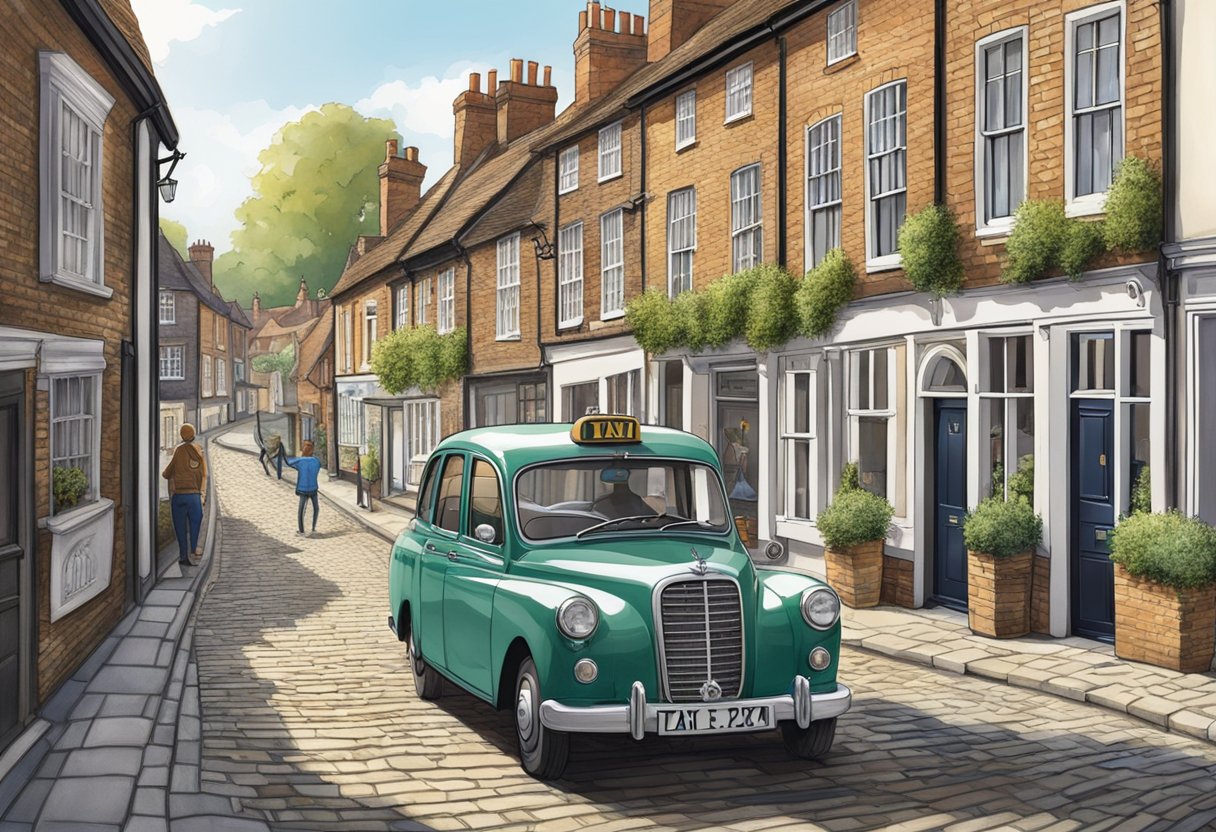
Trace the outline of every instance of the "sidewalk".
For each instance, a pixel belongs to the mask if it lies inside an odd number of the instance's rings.
[[[412,518],[412,514],[378,501],[376,511],[370,511],[358,505],[356,485],[345,480],[329,477],[323,474],[319,480],[319,493],[336,508],[348,514],[368,529],[390,543],[394,542]],[[260,450],[253,436],[254,422],[248,422],[216,437],[214,441],[221,446],[257,457]],[[294,470],[284,464],[283,479],[294,485],[296,474]],[[255,463],[260,470],[260,463]]]
[[[968,627],[966,614],[940,608],[911,610],[886,606],[856,610],[846,607],[843,616],[843,643],[850,646],[960,674],[967,673],[1084,702],[1133,716],[1178,733],[1216,743],[1216,674],[1186,674],[1117,658],[1112,646],[1082,638],[1055,638],[1034,635],[1023,638],[997,640],[974,635]]]

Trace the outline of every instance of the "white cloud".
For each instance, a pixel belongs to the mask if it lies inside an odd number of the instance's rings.
[[[432,76],[425,77],[413,84],[400,80],[383,83],[366,97],[355,104],[355,108],[364,115],[392,118],[408,140],[411,134],[427,134],[451,139],[454,129],[452,102],[467,86],[468,71],[481,71],[483,89],[487,68],[467,62],[449,67],[442,79]]]
[[[170,52],[170,44],[175,41],[184,43],[197,39],[206,28],[215,26],[241,11],[237,9],[213,10],[191,0],[132,0],[132,6],[139,20],[142,33],[147,44],[153,61],[160,64],[166,60]]]

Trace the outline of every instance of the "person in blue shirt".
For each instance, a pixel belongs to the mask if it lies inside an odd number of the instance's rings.
[[[318,496],[318,476],[322,464],[313,456],[315,443],[306,439],[302,444],[302,457],[286,457],[286,463],[298,472],[296,490],[298,497],[298,535],[305,536],[304,521],[306,505],[310,500],[313,508],[311,534],[315,533],[319,509]]]

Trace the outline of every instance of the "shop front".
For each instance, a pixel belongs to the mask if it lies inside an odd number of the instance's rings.
[[[607,413],[634,416],[646,422],[644,386],[645,355],[630,335],[611,338],[545,347],[546,362],[551,365],[556,412],[554,421],[571,422],[588,413]]]

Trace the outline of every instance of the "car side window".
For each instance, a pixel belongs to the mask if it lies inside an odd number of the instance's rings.
[[[447,458],[443,468],[435,514],[435,525],[442,529],[455,533],[459,533],[464,462],[464,457],[459,454],[453,454]]]
[[[440,457],[432,461],[428,467],[424,476],[424,484],[417,505],[416,516],[419,520],[426,523],[432,522],[431,511],[436,482],[439,478],[437,472],[444,458]]]
[[[492,465],[484,460],[474,460],[472,471],[473,476],[470,491],[470,508],[467,535],[473,539],[497,545],[502,543],[504,538],[503,523],[503,510],[501,490],[497,475]],[[494,531],[493,540],[484,540],[475,533],[480,525],[489,525]]]

